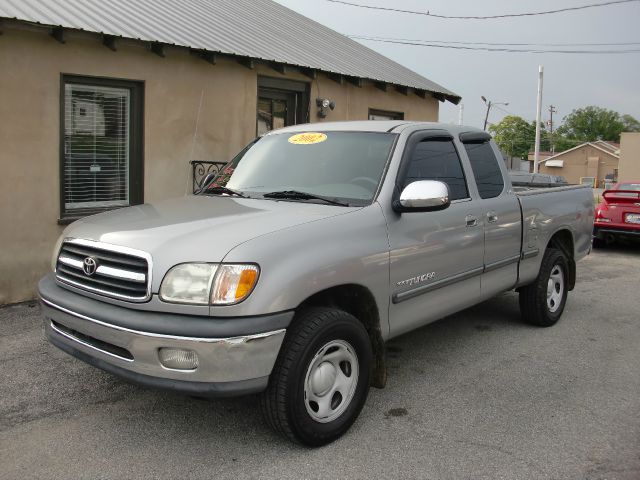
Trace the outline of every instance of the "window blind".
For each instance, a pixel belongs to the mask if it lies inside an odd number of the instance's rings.
[[[126,88],[119,88],[68,83],[65,85],[64,106],[64,186],[63,190],[65,210],[84,209],[96,209],[129,205],[130,135],[130,90]]]

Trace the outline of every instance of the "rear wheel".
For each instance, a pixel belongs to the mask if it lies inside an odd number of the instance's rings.
[[[533,283],[520,289],[519,303],[522,317],[526,322],[537,326],[546,327],[554,325],[562,315],[568,294],[568,265],[566,257],[560,250],[549,248],[544,255],[538,276]]]
[[[320,446],[331,442],[345,433],[359,415],[368,395],[372,356],[371,345],[365,328],[355,317],[338,309],[314,307],[300,312],[288,332],[273,370],[267,390],[263,393],[261,403],[264,417],[271,426],[282,435],[296,442],[309,446]]]

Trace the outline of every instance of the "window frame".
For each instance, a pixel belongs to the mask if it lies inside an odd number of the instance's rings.
[[[424,141],[435,140],[433,141],[443,140],[450,141],[453,146],[459,161],[468,196],[459,199],[451,200],[451,203],[455,203],[471,201],[473,196],[468,179],[468,174],[458,145],[453,136],[448,131],[440,129],[433,129],[431,130],[420,130],[412,133],[407,140],[404,149],[403,155],[396,176],[392,201],[394,203],[399,200],[409,168],[414,150],[417,145]]]
[[[371,115],[380,115],[382,116],[393,117],[386,121],[400,121],[404,120],[404,112],[399,112],[379,109],[369,108],[368,111],[368,115],[367,120],[370,120]]]
[[[128,184],[129,206],[140,204],[144,202],[144,103],[145,81],[138,80],[60,73],[59,116],[59,213],[58,224],[67,224],[84,217],[98,213],[125,207],[123,206],[95,208],[65,209],[65,184],[66,180],[65,167],[65,88],[67,84],[121,88],[127,88],[130,92],[129,147],[129,180]]]

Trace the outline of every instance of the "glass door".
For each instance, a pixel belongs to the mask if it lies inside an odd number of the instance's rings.
[[[272,130],[296,124],[296,111],[297,95],[293,92],[285,92],[261,88],[259,91],[257,117],[257,132],[258,136],[263,135]]]

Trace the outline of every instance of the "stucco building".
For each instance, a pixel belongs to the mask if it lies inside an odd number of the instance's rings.
[[[275,128],[297,123],[378,118],[437,121],[439,102],[460,100],[454,93],[350,39],[269,0],[220,0],[215,2],[95,0],[71,3],[64,0],[29,0],[10,2],[2,0],[0,6],[0,165],[2,169],[0,213],[0,304],[33,298],[37,281],[48,270],[52,249],[65,224],[94,212],[191,193],[191,160],[227,161],[257,135]]]
[[[568,150],[542,158],[539,165],[539,172],[564,177],[568,183],[575,184],[581,183],[586,179],[592,179],[595,186],[599,187],[604,186],[605,178],[617,178],[619,158],[619,145],[611,142],[600,141],[584,143]]]
[[[619,169],[619,181],[630,181],[635,182],[640,181],[640,132],[626,132],[621,134]]]

